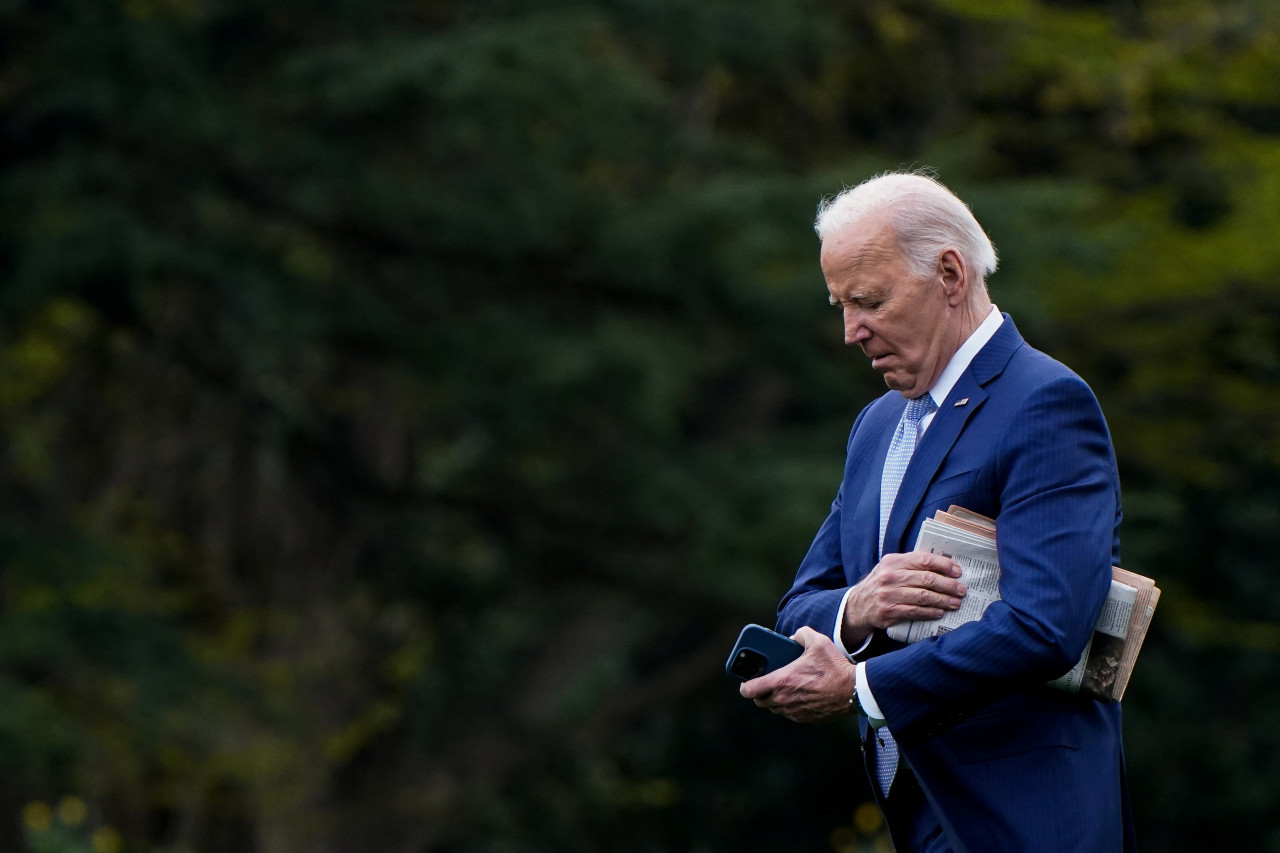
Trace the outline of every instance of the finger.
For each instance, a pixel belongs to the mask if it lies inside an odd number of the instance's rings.
[[[756,706],[769,711],[774,714],[785,714],[788,710],[789,706],[776,691],[771,691],[757,697],[753,701]]]
[[[954,578],[958,578],[962,573],[962,567],[948,556],[926,552],[913,552],[912,556],[916,558],[912,561],[919,567],[925,570]]]
[[[902,586],[906,588],[914,588],[928,590],[942,595],[962,598],[967,592],[967,586],[954,577],[947,577],[931,571],[916,571],[910,573],[910,576]]]
[[[901,584],[884,589],[878,598],[883,607],[928,607],[950,609],[958,609],[962,604],[966,590],[963,585],[952,582],[938,576],[924,573],[914,573],[911,579]]]
[[[889,625],[901,622],[924,620],[932,621],[943,618],[949,611],[945,609],[926,607],[918,607],[912,606],[893,610],[888,620]]]
[[[922,587],[900,589],[899,601],[904,604],[928,608],[940,608],[948,610],[958,609],[961,605],[964,593],[961,586],[961,591],[953,593],[946,589],[936,590]]]

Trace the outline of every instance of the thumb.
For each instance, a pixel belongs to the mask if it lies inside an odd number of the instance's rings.
[[[807,626],[802,626],[796,633],[792,635],[791,639],[799,643],[802,647],[809,648],[816,642],[827,638],[811,627]]]

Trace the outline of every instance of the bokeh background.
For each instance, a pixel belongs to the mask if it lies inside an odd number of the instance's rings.
[[[772,615],[836,490],[850,421],[883,386],[858,353],[845,349],[821,279],[811,222],[819,198],[883,170],[927,165],[969,202],[1002,253],[991,294],[1031,342],[1074,367],[1095,389],[1112,426],[1125,488],[1124,566],[1157,578],[1165,593],[1125,703],[1130,781],[1144,850],[1280,850],[1280,607],[1275,543],[1280,516],[1280,3],[1249,0],[0,0],[0,849],[52,853],[488,853],[492,851],[851,851],[883,849],[848,724],[798,728],[742,702],[721,667],[738,628]]]

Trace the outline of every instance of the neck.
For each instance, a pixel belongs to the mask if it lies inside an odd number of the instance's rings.
[[[984,291],[978,298],[966,300],[955,309],[954,320],[945,339],[945,358],[941,358],[937,366],[938,375],[933,376],[934,383],[946,365],[960,348],[986,319],[990,313],[992,305]]]
[[[983,291],[977,298],[966,300],[959,310],[959,316],[958,341],[961,343],[969,338],[990,314],[992,307],[990,300]]]

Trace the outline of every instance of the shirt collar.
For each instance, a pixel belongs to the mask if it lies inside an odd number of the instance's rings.
[[[928,393],[933,397],[935,405],[941,406],[959,378],[969,366],[976,355],[992,338],[1005,319],[996,306],[992,305],[990,312],[986,318],[960,347],[950,360],[937,381]]]

